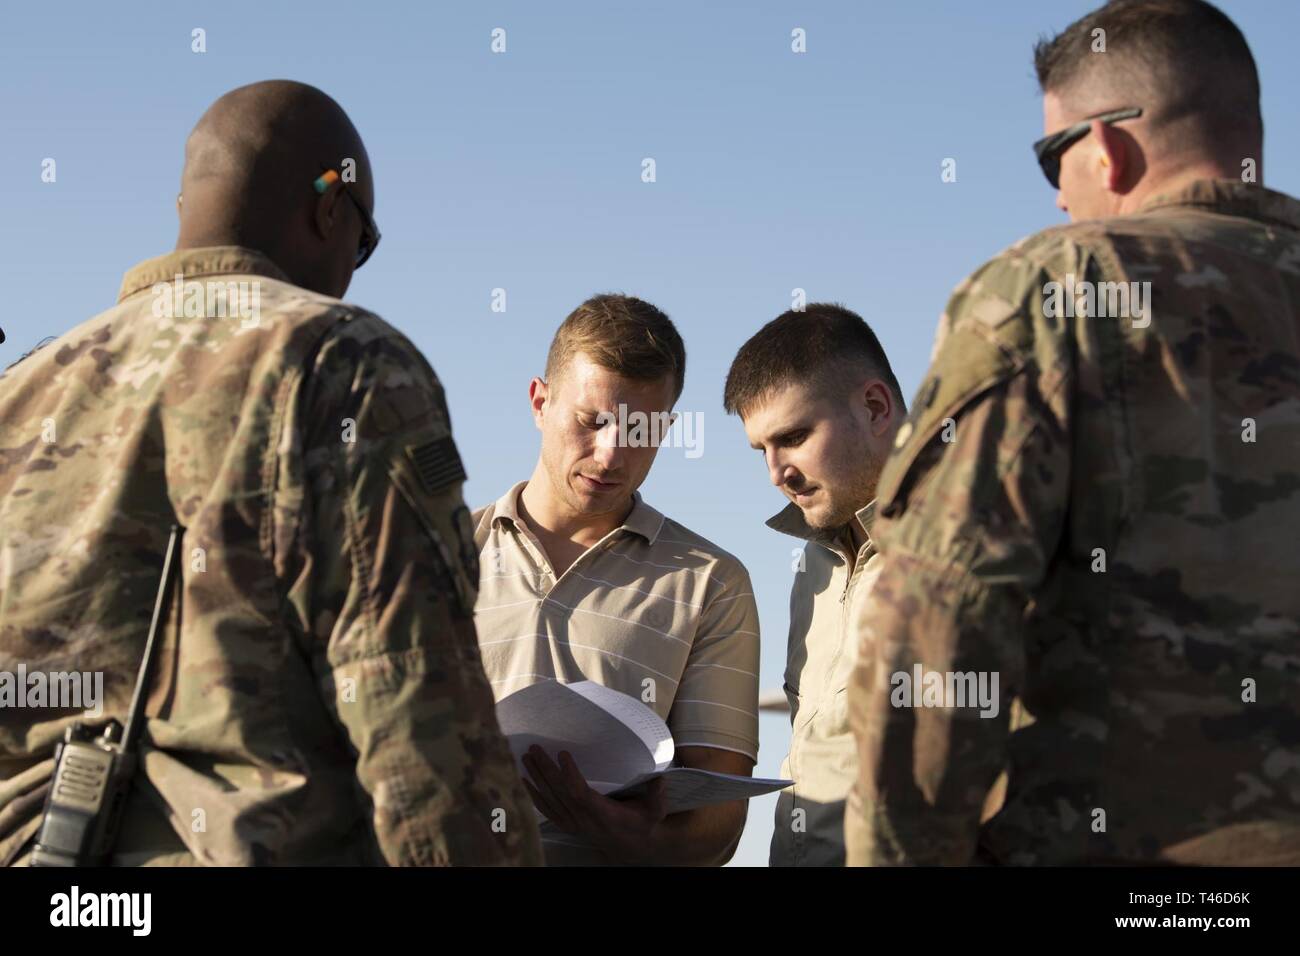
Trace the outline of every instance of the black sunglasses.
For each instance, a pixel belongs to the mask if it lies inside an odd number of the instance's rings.
[[[341,183],[342,190],[350,199],[363,220],[363,229],[356,255],[354,268],[359,269],[373,254],[381,238],[381,234],[374,219],[345,183]],[[318,193],[324,193],[331,183],[339,180],[338,172],[322,164],[323,174],[315,180],[314,187]]]
[[[1100,121],[1108,123],[1141,116],[1143,111],[1139,108],[1134,107],[1114,110],[1094,115],[1065,129],[1044,137],[1033,144],[1033,149],[1043,173],[1053,188],[1059,190],[1060,159],[1065,151],[1088,134],[1093,121]]]

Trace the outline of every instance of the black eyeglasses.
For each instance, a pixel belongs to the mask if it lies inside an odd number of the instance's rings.
[[[363,229],[356,255],[354,268],[359,269],[373,254],[381,238],[381,234],[373,218],[346,184],[341,184],[342,190],[350,199],[363,220]],[[313,184],[317,192],[323,194],[333,182],[339,181],[339,174],[331,168],[322,165],[323,173]]]
[[[1033,149],[1043,173],[1053,188],[1059,190],[1060,159],[1065,151],[1088,134],[1093,121],[1100,121],[1108,123],[1141,116],[1143,111],[1138,107],[1119,109],[1098,114],[1086,118],[1082,121],[1039,140],[1033,144]]]

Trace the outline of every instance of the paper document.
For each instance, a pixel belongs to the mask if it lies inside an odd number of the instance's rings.
[[[630,696],[590,681],[563,684],[554,680],[533,684],[504,698],[497,705],[497,717],[515,758],[521,777],[529,777],[520,760],[531,746],[538,745],[555,761],[561,749],[571,754],[591,787],[599,792],[617,797],[632,797],[643,793],[649,782],[661,776],[666,777],[668,814],[757,796],[790,786],[792,780],[753,778],[673,765],[674,745],[669,728],[652,709]]]

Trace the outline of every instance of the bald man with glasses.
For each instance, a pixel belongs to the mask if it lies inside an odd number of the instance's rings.
[[[55,746],[76,722],[97,733],[125,715],[142,655],[169,526],[184,526],[178,573],[146,699],[140,763],[110,860],[113,864],[318,865],[389,863],[417,865],[541,863],[536,818],[496,719],[472,618],[479,570],[470,517],[460,495],[465,473],[453,439],[443,389],[429,364],[405,336],[371,312],[339,300],[379,242],[370,163],[360,136],[340,106],[318,89],[285,80],[243,86],[223,96],[204,114],[186,142],[176,250],[128,270],[116,303],[0,374],[0,672],[102,672],[105,698],[95,719],[68,707],[0,708],[0,865],[58,859],[57,828],[40,826]]]

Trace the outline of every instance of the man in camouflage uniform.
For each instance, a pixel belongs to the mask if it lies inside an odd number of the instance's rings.
[[[1296,542],[1300,524],[1300,202],[1256,184],[1262,141],[1257,73],[1244,37],[1215,7],[1186,0],[1126,0],[1097,10],[1036,50],[1049,139],[1038,146],[1040,161],[1074,222],[1030,237],[988,263],[957,288],[941,321],[932,364],[880,480],[874,531],[883,569],[859,620],[864,638],[849,695],[861,767],[845,821],[850,864],[1300,863],[1300,674]],[[981,809],[990,792],[1006,787],[999,811],[981,825]],[[971,699],[979,680],[990,701]]]
[[[309,86],[273,81],[231,91],[207,112],[187,142],[177,251],[128,271],[116,305],[8,370],[0,385],[0,672],[103,672],[102,723],[125,712],[146,636],[170,523],[188,527],[180,550],[182,574],[149,692],[143,756],[113,862],[244,864],[473,864],[541,862],[534,817],[497,724],[472,625],[476,558],[443,391],[431,368],[409,341],[377,316],[337,300],[377,241],[368,159],[355,129],[335,101]],[[54,745],[80,713],[69,707],[0,707],[0,863],[26,861],[49,783]]]

